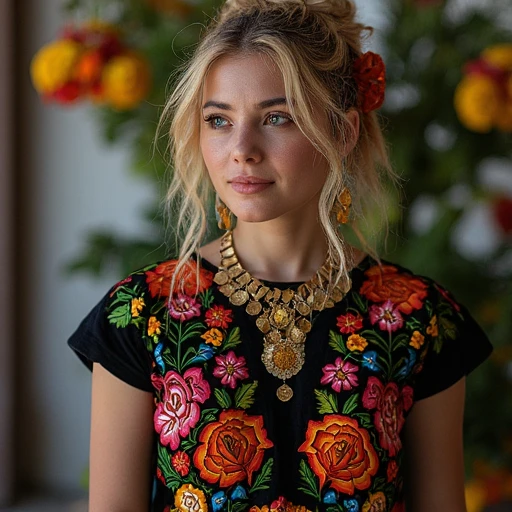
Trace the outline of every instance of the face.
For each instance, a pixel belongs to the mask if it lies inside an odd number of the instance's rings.
[[[217,60],[210,70],[204,84],[202,118],[200,140],[203,158],[213,185],[221,198],[241,222],[263,222],[281,218],[311,216],[316,220],[318,209],[318,200],[328,172],[328,163],[302,133],[294,122],[288,106],[291,98],[286,98],[282,74],[270,58],[261,54],[249,55],[227,56]]]

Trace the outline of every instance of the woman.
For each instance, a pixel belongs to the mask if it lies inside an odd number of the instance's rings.
[[[90,511],[164,511],[323,510],[378,512],[407,512],[464,511],[462,428],[465,376],[486,358],[492,348],[465,308],[435,281],[379,259],[361,234],[359,248],[346,243],[339,227],[346,223],[358,234],[357,225],[372,206],[382,207],[384,181],[394,181],[374,110],[383,102],[383,63],[377,55],[360,52],[364,27],[354,21],[354,5],[347,0],[313,1],[234,0],[227,3],[207,31],[171,96],[164,116],[172,117],[171,134],[174,169],[168,204],[181,200],[174,222],[184,235],[178,258],[142,269],[114,286],[70,339],[70,345],[93,370],[90,494]],[[213,189],[223,238],[204,245],[207,203]]]

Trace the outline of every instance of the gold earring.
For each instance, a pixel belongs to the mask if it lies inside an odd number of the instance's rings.
[[[218,194],[216,194],[216,200],[215,207],[216,217],[219,229],[224,230],[230,230],[232,227],[232,216],[231,212],[227,206],[222,200]]]
[[[340,194],[335,203],[334,208],[334,212],[336,215],[337,222],[340,224],[344,224],[348,223],[352,199],[348,188],[345,187]]]

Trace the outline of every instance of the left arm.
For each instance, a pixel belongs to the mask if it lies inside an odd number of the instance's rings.
[[[449,388],[435,395],[416,402],[406,421],[404,452],[406,456],[405,476],[406,508],[407,512],[466,512],[464,492],[463,429],[463,423],[465,392],[465,378],[463,378]]]

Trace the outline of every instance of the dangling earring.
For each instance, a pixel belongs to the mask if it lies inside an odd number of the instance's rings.
[[[351,205],[352,201],[349,189],[345,187],[341,192],[335,203],[333,210],[336,215],[337,222],[340,224],[344,224],[348,223]]]
[[[231,212],[227,206],[222,200],[218,194],[216,194],[216,198],[215,207],[216,217],[219,229],[224,230],[230,230],[232,227],[232,216]]]

